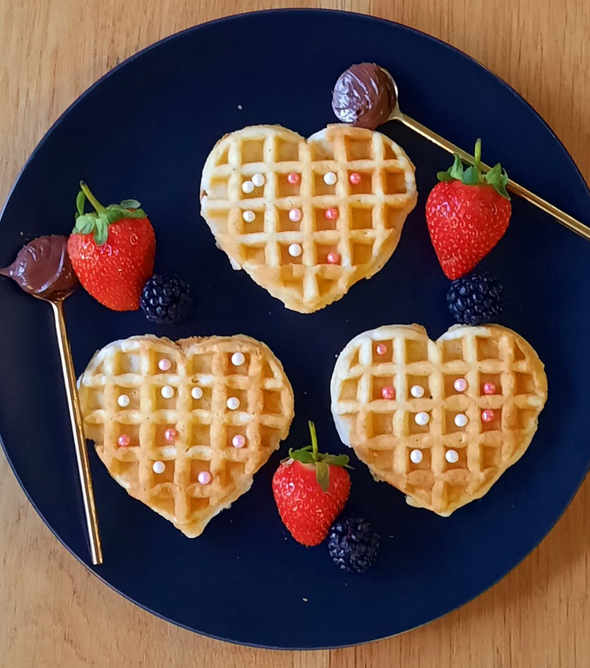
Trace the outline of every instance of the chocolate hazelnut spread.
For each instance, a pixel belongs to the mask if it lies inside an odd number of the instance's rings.
[[[0,269],[0,275],[8,276],[14,279],[23,290],[32,295],[49,299],[57,299],[67,296],[76,288],[78,282],[67,253],[67,237],[55,235],[38,237],[24,246],[19,252],[15,260],[10,266]]]
[[[332,105],[335,114],[341,122],[373,130],[388,120],[396,104],[396,95],[393,82],[388,72],[375,64],[367,63],[360,63],[352,66],[341,75],[337,81],[333,92]]]

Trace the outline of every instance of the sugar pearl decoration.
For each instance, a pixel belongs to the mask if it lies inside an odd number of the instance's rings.
[[[420,450],[416,449],[411,451],[410,456],[412,463],[417,464],[421,463],[423,459],[423,454]]]
[[[243,182],[241,187],[243,192],[247,194],[249,194],[253,192],[255,187],[253,182],[249,180],[247,180]]]
[[[201,399],[203,395],[203,390],[199,387],[193,387],[191,391],[191,396],[196,400]]]
[[[198,474],[197,478],[199,483],[205,485],[210,483],[212,479],[211,473],[207,471],[202,471]]]
[[[493,410],[489,409],[485,409],[482,413],[481,418],[482,416],[482,421],[487,423],[491,422],[494,418],[495,414]]]
[[[121,434],[118,438],[118,445],[121,447],[125,447],[129,446],[130,442],[130,437],[126,434]]]
[[[358,185],[361,182],[362,178],[361,174],[357,173],[351,173],[349,176],[350,183],[354,185]]]
[[[387,346],[384,344],[378,344],[376,347],[376,353],[381,356],[386,354],[387,350]]]
[[[124,408],[130,405],[130,400],[129,396],[125,394],[122,394],[118,397],[117,402],[119,406]]]
[[[341,259],[339,254],[335,252],[329,252],[327,256],[327,262],[330,264],[339,264]]]
[[[415,421],[417,425],[423,426],[427,425],[429,423],[430,417],[428,413],[426,412],[420,412],[415,415]]]
[[[258,173],[253,175],[251,180],[255,187],[259,187],[263,186],[265,182],[265,178],[263,174]]]
[[[299,174],[297,173],[291,173],[287,175],[287,182],[290,184],[294,185],[299,184],[301,179]]]
[[[300,245],[298,244],[291,244],[288,248],[288,252],[290,256],[295,257],[300,257],[302,253],[302,249]]]
[[[335,185],[337,181],[337,177],[335,173],[333,172],[328,172],[324,175],[323,179],[325,184],[330,186]]]
[[[336,208],[329,208],[325,211],[325,215],[326,219],[331,220],[336,220],[338,217],[338,209]]]
[[[230,397],[229,399],[228,397],[226,404],[229,410],[236,410],[240,407],[240,402],[238,398],[236,397]]]
[[[248,223],[251,223],[255,221],[256,215],[253,210],[245,210],[242,215],[244,221]]]
[[[155,461],[152,466],[153,470],[156,474],[162,474],[165,470],[165,463],[161,461]]]
[[[290,210],[288,215],[290,220],[293,222],[298,222],[300,221],[302,217],[302,213],[300,209],[294,208]]]
[[[485,395],[491,395],[496,393],[496,386],[494,383],[490,382],[486,382],[483,386],[483,390]]]
[[[170,442],[176,440],[178,433],[176,429],[174,428],[169,428],[165,430],[164,435],[165,440]]]
[[[174,388],[168,385],[167,385],[163,387],[162,386],[161,393],[164,399],[171,399],[174,395]]]
[[[381,393],[383,399],[390,400],[394,399],[395,395],[395,390],[392,386],[387,386],[382,388]]]
[[[158,366],[159,370],[163,371],[167,371],[171,369],[172,364],[170,360],[166,358],[162,358],[158,363]]]
[[[235,435],[232,439],[232,446],[236,448],[241,448],[245,446],[246,442],[245,436],[237,434],[239,435]]]
[[[458,453],[454,450],[448,450],[445,454],[445,458],[447,462],[452,463],[457,463],[459,459],[459,457]]]
[[[464,414],[457,414],[454,418],[454,422],[456,426],[461,428],[466,426],[468,422],[468,417]]]
[[[467,381],[463,378],[459,378],[454,381],[454,389],[458,392],[464,392],[467,388]]]
[[[425,391],[423,387],[419,385],[415,385],[411,387],[410,392],[411,396],[415,398],[422,398],[424,395]]]
[[[243,365],[245,361],[245,357],[243,353],[239,352],[237,352],[232,355],[231,359],[231,363],[235,366],[239,366]]]

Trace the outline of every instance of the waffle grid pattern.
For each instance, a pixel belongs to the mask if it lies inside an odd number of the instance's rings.
[[[266,346],[246,337],[190,339],[175,344],[155,337],[135,337],[125,341],[112,343],[97,354],[80,380],[80,394],[87,436],[95,441],[97,452],[115,479],[136,497],[170,520],[187,535],[199,535],[208,521],[250,487],[254,473],[264,464],[288,432],[293,413],[293,393],[278,361]],[[246,438],[245,448],[232,447],[232,437],[239,434]],[[239,351],[246,357],[243,365],[233,366],[231,356]],[[230,411],[226,400],[232,396],[240,399],[240,409]],[[164,433],[167,428],[175,428],[179,436],[172,442],[166,441]],[[200,484],[197,478],[202,471],[210,472],[212,479],[209,484]],[[131,437],[129,447],[120,447],[117,440],[122,433]],[[121,393],[130,397],[130,405],[122,409],[117,402]],[[174,397],[165,400],[161,391],[164,386],[173,387]],[[171,369],[163,372],[157,365],[162,358],[171,361]],[[164,462],[166,468],[162,474],[154,473],[153,464],[157,461]],[[196,400],[190,393],[194,387],[200,387],[204,395]]]
[[[346,421],[350,443],[378,477],[387,480],[416,500],[418,504],[444,514],[482,495],[504,470],[523,454],[537,428],[537,418],[546,398],[546,381],[541,364],[531,347],[512,331],[496,326],[482,328],[462,327],[450,331],[436,342],[430,341],[421,327],[383,327],[356,338],[354,345],[346,348],[337,364],[333,382],[333,410],[336,421]],[[388,385],[395,388],[395,401],[381,398],[381,388]],[[431,418],[426,426],[416,424],[415,414],[425,411]],[[453,420],[458,413],[466,415],[469,421],[465,427],[458,427]],[[467,380],[467,389],[461,393],[453,387],[458,377]],[[493,382],[498,392],[487,396],[482,389],[485,382]],[[425,390],[422,398],[412,397],[410,388],[418,384]],[[487,423],[480,418],[484,409],[494,410],[494,419]],[[422,461],[413,463],[409,455],[414,448],[422,452]],[[451,449],[458,453],[458,462],[448,462],[444,456]],[[379,344],[387,346],[385,355],[377,355],[376,348]]]
[[[205,165],[202,184],[202,213],[224,250],[237,265],[242,266],[261,284],[295,310],[310,312],[324,306],[345,293],[350,285],[361,278],[370,277],[383,266],[397,245],[406,216],[415,205],[416,191],[413,167],[402,149],[384,135],[364,129],[334,125],[312,136],[307,142],[296,133],[277,126],[253,126],[228,135],[218,143]],[[266,182],[251,193],[243,193],[242,184],[255,174],[263,174]],[[290,209],[299,209],[302,214],[300,222],[289,220]],[[297,258],[289,255],[289,247],[297,243],[303,251]],[[337,182],[328,186],[322,178],[329,172],[336,174]],[[328,220],[324,212],[331,208],[338,209],[338,219]],[[330,252],[340,255],[340,264],[330,264],[327,259]],[[288,184],[287,177],[291,173],[299,174],[300,184]],[[244,222],[243,211],[253,211],[256,217],[253,222]],[[351,173],[361,174],[361,183],[352,185],[349,178]]]

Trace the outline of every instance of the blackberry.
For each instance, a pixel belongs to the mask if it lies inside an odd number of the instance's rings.
[[[448,308],[456,322],[467,325],[477,325],[491,322],[504,310],[505,302],[504,288],[495,276],[485,273],[474,273],[468,276],[453,281],[447,295]]]
[[[159,324],[169,324],[181,322],[190,317],[194,309],[194,302],[189,285],[179,277],[168,275],[154,275],[146,282],[141,295],[140,305],[149,321]]]
[[[353,516],[337,520],[329,531],[328,546],[329,552],[334,562],[342,569],[347,571],[362,572],[367,571],[373,564],[376,559],[379,542],[379,537],[373,530],[370,523],[357,516]]]

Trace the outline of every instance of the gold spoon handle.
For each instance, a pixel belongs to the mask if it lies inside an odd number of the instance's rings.
[[[590,240],[590,228],[586,226],[576,219],[510,179],[507,185],[508,190],[528,201],[552,216],[560,223],[586,240]],[[427,128],[425,126],[404,114],[399,113],[393,117],[402,122],[408,127],[450,153],[456,153],[466,164],[474,165],[474,157],[463,150]],[[487,172],[492,168],[481,162],[482,171]]]
[[[87,449],[83,426],[83,420],[79,402],[75,372],[64,318],[62,301],[52,301],[56,331],[67,398],[78,468],[85,514],[90,546],[91,557],[93,565],[100,565],[103,561],[101,544]]]

